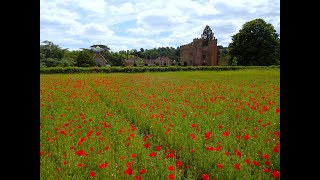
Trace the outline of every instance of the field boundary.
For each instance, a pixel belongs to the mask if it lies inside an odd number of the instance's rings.
[[[68,74],[89,73],[131,73],[154,72],[161,72],[184,71],[226,71],[231,70],[254,69],[267,69],[280,68],[280,65],[274,65],[272,66],[169,66],[149,67],[145,66],[145,67],[94,67],[54,67],[40,68],[40,74]]]

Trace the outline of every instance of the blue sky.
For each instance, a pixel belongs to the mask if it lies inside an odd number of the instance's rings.
[[[63,48],[68,48],[71,50],[77,50],[81,48],[88,48],[94,44],[104,44],[111,48],[112,51],[128,50],[135,49],[140,50],[140,48],[149,49],[161,47],[177,47],[189,43],[195,38],[200,38],[206,25],[209,25],[213,31],[214,35],[218,40],[218,45],[228,46],[231,41],[231,36],[235,34],[241,29],[243,24],[249,21],[259,18],[264,19],[267,23],[271,23],[280,35],[280,0],[171,0],[133,0],[129,1],[117,0],[40,0],[40,42],[47,40],[52,42]]]

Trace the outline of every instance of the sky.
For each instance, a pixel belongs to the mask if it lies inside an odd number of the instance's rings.
[[[107,45],[113,52],[117,52],[121,50],[143,49],[151,49],[161,47],[172,47],[176,48],[182,45],[190,43],[195,38],[200,38],[206,25],[210,26],[219,45],[226,47],[232,42],[232,35],[238,33],[244,23],[260,18],[273,25],[276,31],[280,34],[280,0],[132,0],[128,1],[120,0],[40,0],[40,43],[47,40],[52,42],[62,48],[67,48],[70,50],[78,50],[81,48],[88,48],[92,45],[97,44]]]

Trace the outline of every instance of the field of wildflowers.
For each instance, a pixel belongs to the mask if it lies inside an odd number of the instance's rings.
[[[280,74],[279,69],[267,69],[265,70],[245,70],[218,72],[212,71],[188,72],[146,73],[127,74],[123,73],[115,74],[68,74],[40,75],[40,179],[151,179],[186,179],[219,180],[238,179],[255,180],[276,179],[280,178]]]

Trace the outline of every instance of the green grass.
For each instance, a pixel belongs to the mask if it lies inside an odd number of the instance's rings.
[[[174,179],[201,179],[202,174],[208,174],[211,178],[220,179],[274,179],[272,173],[280,172],[280,151],[275,150],[280,147],[280,112],[280,74],[279,69],[268,69],[225,71],[162,72],[128,74],[124,73],[112,74],[66,74],[40,75],[41,90],[40,105],[41,127],[40,131],[41,149],[40,167],[41,179],[85,179],[89,178],[104,179],[167,179],[170,174],[174,174]],[[75,153],[81,149],[87,154],[81,157]],[[104,168],[98,168],[104,162],[109,164]],[[132,167],[132,175],[124,172]],[[168,170],[168,166],[174,166],[173,172]],[[143,175],[138,172],[143,169],[147,171]],[[240,164],[240,170],[235,168],[235,164]],[[80,138],[86,138],[83,142],[79,144]],[[78,168],[79,162],[86,165]],[[217,168],[218,163],[222,165],[222,169]],[[94,176],[90,178],[90,172],[94,172]],[[263,172],[267,168],[271,172]],[[182,166],[176,166],[180,161]],[[136,157],[130,158],[133,153]]]

